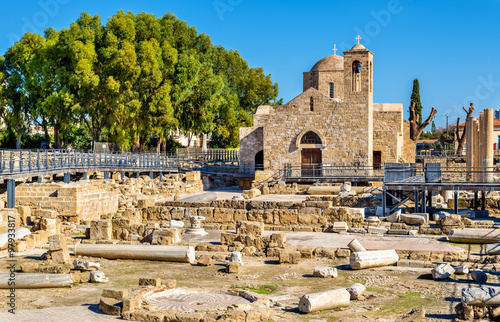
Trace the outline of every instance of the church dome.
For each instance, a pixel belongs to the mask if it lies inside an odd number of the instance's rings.
[[[357,50],[366,49],[364,45],[363,47],[363,45],[358,43],[359,44],[354,45],[351,50]]]
[[[335,55],[332,55],[325,57],[317,62],[312,68],[311,71],[324,71],[339,70],[343,70],[344,66],[344,60],[342,56]]]

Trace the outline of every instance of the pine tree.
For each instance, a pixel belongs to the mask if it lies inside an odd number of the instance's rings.
[[[432,121],[431,126],[431,133],[434,133],[436,130],[436,126],[434,121]]]
[[[417,123],[419,127],[422,123],[422,107],[420,99],[419,86],[419,82],[417,78],[415,78],[413,82],[413,88],[411,96],[411,99],[410,106],[413,101],[415,104],[415,113],[417,116]]]

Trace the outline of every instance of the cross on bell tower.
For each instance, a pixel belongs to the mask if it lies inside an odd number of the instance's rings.
[[[336,55],[336,51],[339,49],[336,48],[336,44],[334,44],[334,48],[332,50],[334,51],[334,55]]]
[[[359,42],[357,43],[360,44],[360,40],[362,39],[359,34],[355,39]]]

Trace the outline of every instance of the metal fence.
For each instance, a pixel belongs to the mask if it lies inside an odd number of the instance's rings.
[[[0,176],[8,177],[13,175],[57,171],[69,171],[79,169],[110,169],[133,170],[159,170],[170,171],[178,169],[178,160],[174,154],[158,153],[152,153],[90,152],[59,150],[0,150]]]
[[[226,163],[239,162],[239,150],[215,149],[209,149],[204,151],[200,148],[179,148],[176,152],[178,159],[184,161],[189,161],[212,162],[217,162]]]
[[[500,172],[498,167],[467,167],[465,163],[460,166],[448,166],[444,167],[439,163],[430,163],[422,164],[409,163],[405,164],[384,164],[384,182],[389,183],[469,183],[473,184],[496,183],[500,183]]]
[[[293,166],[290,164],[284,164],[282,170],[282,177],[286,179],[298,178],[305,179],[316,179],[341,178],[373,178],[375,179],[382,178],[384,173],[382,166],[338,166],[319,164],[304,164],[297,166]]]

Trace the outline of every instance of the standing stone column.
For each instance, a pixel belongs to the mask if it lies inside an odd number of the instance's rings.
[[[476,164],[477,169],[478,173],[478,180],[482,182],[484,179],[484,172],[483,174],[484,168],[483,161],[485,153],[484,145],[485,141],[484,134],[485,134],[484,125],[485,125],[484,118],[484,112],[480,112],[479,119],[479,123],[478,144],[478,152],[479,152],[477,156],[478,161]]]
[[[485,173],[486,178],[483,179],[487,182],[493,182],[493,141],[494,143],[493,136],[494,125],[493,122],[493,109],[485,109],[483,113],[484,123],[484,135],[480,136],[484,139],[483,147],[484,151],[483,162],[483,166]]]
[[[473,137],[473,161],[474,181],[479,181],[480,179],[480,172],[479,174],[480,166],[480,159],[479,138],[479,120],[476,118],[474,118],[472,123]]]
[[[474,178],[474,154],[476,151],[474,150],[473,127],[473,120],[475,120],[475,118],[471,117],[467,119],[466,124],[466,157],[467,177],[467,181],[472,181]]]

